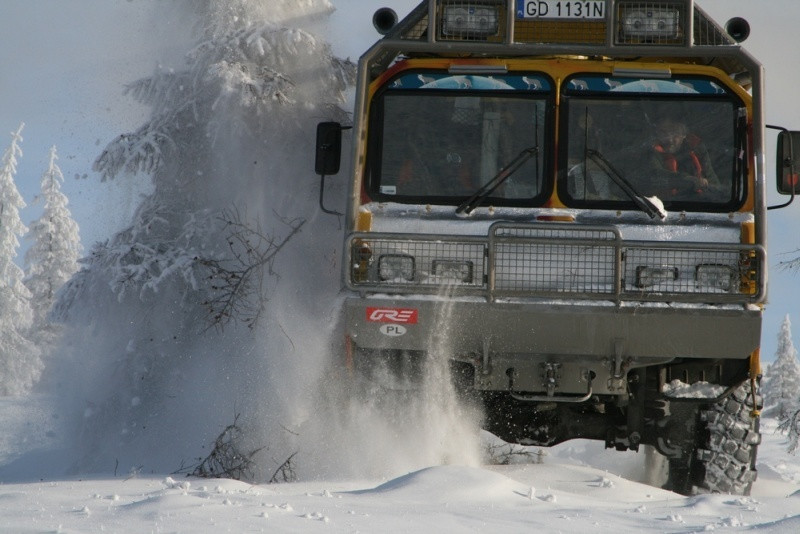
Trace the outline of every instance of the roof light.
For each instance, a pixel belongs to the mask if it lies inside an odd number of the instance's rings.
[[[673,42],[681,37],[681,9],[677,5],[666,7],[653,7],[653,3],[643,2],[619,5],[619,34],[622,42],[644,41],[649,42]]]
[[[499,12],[497,6],[477,5],[461,2],[443,5],[442,26],[442,35],[449,37],[455,37],[467,39],[485,38],[498,33],[499,25]]]

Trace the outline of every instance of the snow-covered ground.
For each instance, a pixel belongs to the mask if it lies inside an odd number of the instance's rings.
[[[436,465],[387,478],[318,480],[276,484],[252,484],[231,480],[193,478],[169,473],[120,472],[81,478],[54,474],[68,468],[59,464],[60,420],[46,398],[34,396],[20,399],[0,398],[0,533],[43,532],[382,532],[612,532],[616,533],[730,531],[800,532],[800,460],[785,453],[785,437],[776,433],[774,420],[763,420],[764,441],[759,451],[759,477],[749,498],[726,495],[683,496],[639,482],[646,477],[645,454],[606,452],[600,443],[575,440],[533,455],[534,460],[508,465]]]

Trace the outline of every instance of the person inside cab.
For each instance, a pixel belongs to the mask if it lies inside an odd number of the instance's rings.
[[[685,122],[669,117],[665,117],[656,121],[649,162],[655,193],[666,200],[678,198],[686,200],[691,200],[710,191],[716,191],[720,188],[719,180],[714,171],[708,151],[700,138],[688,131]]]
[[[470,194],[478,187],[477,178],[479,168],[481,112],[479,97],[449,98],[444,105],[431,106],[424,115],[417,116],[404,137],[400,151],[404,159],[397,174],[398,193],[411,196],[452,197]]]

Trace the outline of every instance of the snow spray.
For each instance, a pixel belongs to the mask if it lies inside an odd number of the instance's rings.
[[[407,366],[415,368],[406,376],[398,376],[387,369],[372,375],[374,382],[357,376],[352,390],[338,388],[330,395],[337,400],[325,404],[309,430],[312,437],[306,444],[318,443],[305,453],[314,459],[314,476],[322,477],[345,476],[391,477],[433,465],[452,464],[477,466],[480,462],[480,410],[460,399],[453,384],[449,362],[451,352],[450,331],[452,306],[443,303],[434,320],[440,326],[428,342],[429,349],[422,357],[422,361],[409,362]],[[441,295],[446,297],[450,291],[446,286]],[[349,382],[342,381],[335,384],[342,386]]]
[[[318,177],[313,173],[315,124],[328,120],[345,121],[346,63],[333,57],[328,45],[316,37],[332,7],[327,0],[255,2],[239,1],[180,2],[163,12],[181,22],[196,20],[202,35],[187,53],[185,69],[161,69],[151,78],[132,84],[132,94],[153,106],[152,118],[140,129],[111,142],[100,157],[110,178],[121,179],[132,169],[152,175],[153,192],[143,198],[131,225],[91,252],[90,262],[60,302],[67,330],[60,356],[61,373],[54,370],[50,383],[69,399],[61,404],[72,412],[74,472],[171,472],[188,469],[209,453],[221,431],[235,422],[241,430],[240,450],[253,452],[252,481],[267,481],[292,458],[291,475],[299,478],[372,473],[390,474],[440,463],[473,463],[477,430],[476,417],[456,404],[447,369],[447,311],[439,322],[444,326],[432,343],[421,388],[408,402],[392,406],[392,418],[371,403],[359,402],[342,384],[341,279],[341,245],[344,241],[341,220],[318,209]],[[209,325],[208,303],[216,288],[198,267],[198,258],[231,261],[231,218],[277,249],[252,286],[248,321],[233,316],[229,322]],[[343,178],[326,187],[326,202],[333,207],[345,205]]]

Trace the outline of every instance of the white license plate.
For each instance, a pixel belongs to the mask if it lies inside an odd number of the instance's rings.
[[[522,0],[521,14],[521,18],[548,19],[605,19],[606,10],[606,0]]]

